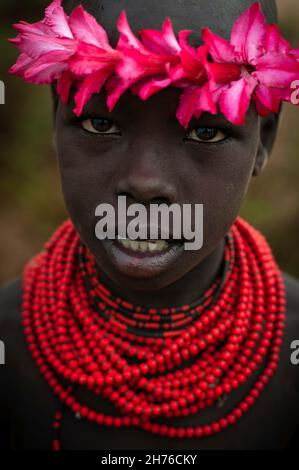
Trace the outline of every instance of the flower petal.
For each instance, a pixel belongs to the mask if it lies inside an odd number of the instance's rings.
[[[40,85],[49,85],[60,76],[65,69],[63,64],[52,63],[52,64],[46,63],[48,64],[43,64],[37,68],[31,68],[24,74],[24,78],[27,82]]]
[[[179,42],[181,49],[180,56],[183,68],[191,74],[197,71],[199,66],[200,61],[195,48],[189,45],[187,41],[187,37],[191,34],[192,30],[183,30],[179,32]]]
[[[109,112],[111,112],[114,108],[120,98],[125,92],[132,84],[130,80],[129,79],[125,80],[121,79],[118,75],[112,75],[108,80],[106,84],[107,99],[106,101]]]
[[[111,48],[105,49],[90,44],[79,42],[76,52],[69,60],[69,65],[72,72],[78,76],[84,76],[106,67],[107,67],[107,64],[114,65],[118,63],[121,58],[121,53]]]
[[[140,30],[139,34],[145,47],[146,47],[151,51],[157,54],[172,55],[178,55],[181,49],[179,44],[174,33],[172,25],[171,20],[167,17],[163,23],[162,32],[156,30],[150,29],[144,29]]]
[[[291,51],[290,49],[290,54],[296,58],[296,60],[298,60],[299,62],[299,49],[292,49]]]
[[[265,42],[264,47],[267,52],[273,52],[283,54],[288,53],[291,47],[289,43],[284,39],[280,33],[278,26],[274,24],[268,26],[267,33],[265,38]]]
[[[250,104],[252,94],[254,89],[253,84],[250,84],[244,77],[239,80],[231,83],[231,85],[221,93],[219,100],[219,106],[221,111],[230,122],[236,125],[243,125],[245,121],[246,114]]]
[[[47,35],[54,36],[55,38],[55,33],[46,25],[41,21],[36,23],[30,24],[24,21],[20,21],[19,23],[13,24],[14,29],[15,29],[21,33],[17,38],[13,39],[14,40],[9,40],[10,42],[15,41],[15,39],[20,39],[22,33],[30,33],[39,35],[43,36]]]
[[[216,114],[217,112],[217,108],[211,89],[211,84],[210,82],[206,82],[201,88],[200,86],[200,94],[194,110],[194,114],[197,119],[200,116],[202,112],[208,112],[212,114]]]
[[[180,102],[176,114],[176,116],[182,126],[186,129],[194,113],[195,103],[197,101],[199,93],[199,87],[195,86],[190,86],[183,91],[180,97]]]
[[[63,71],[67,70],[67,65],[66,61],[68,56],[66,51],[52,51],[48,53],[43,55],[33,62],[32,66],[25,71],[24,75],[24,79],[37,84],[49,84],[61,77]]]
[[[126,15],[125,10],[122,10],[118,20],[117,27],[119,32],[121,33],[118,41],[116,49],[121,51],[128,48],[133,48],[138,50],[147,55],[148,51],[143,45],[139,39],[135,36],[130,27]]]
[[[202,112],[209,112],[216,115],[217,110],[216,106],[209,88],[209,83],[207,83],[203,86],[190,86],[183,91],[180,97],[180,102],[176,114],[176,116],[182,126],[186,129],[190,121],[193,116],[199,118]]]
[[[262,85],[260,85],[256,87],[255,92],[256,100],[263,105],[263,107],[275,113],[278,113],[279,111],[280,104],[282,100],[282,91],[281,89],[266,87]]]
[[[236,21],[233,27],[231,35],[231,44],[235,47],[236,51],[240,53],[244,62],[252,63],[255,59],[261,55],[263,43],[267,30],[267,23],[261,9],[259,2],[256,2],[243,13]]]
[[[121,59],[117,64],[115,68],[115,76],[107,83],[108,97],[107,101],[109,112],[113,109],[118,100],[124,92],[142,79],[146,77],[149,79],[158,74],[164,76],[165,79],[168,78],[166,71],[166,66],[165,57],[150,53],[144,54],[136,49],[130,48],[124,51]]]
[[[66,69],[66,65],[63,61],[64,56],[62,55],[66,52],[62,51],[58,54],[62,54],[60,58],[62,59],[60,62],[58,59],[56,50],[55,53],[51,52],[40,57],[39,59],[35,60],[23,53],[19,57],[16,63],[11,68],[9,71],[10,74],[13,74],[21,77],[25,80],[31,83],[38,84],[50,84],[54,80],[60,78],[62,72]]]
[[[241,74],[241,68],[239,65],[232,63],[210,63],[207,67],[209,78],[213,80],[214,82],[219,83],[226,84],[239,79]]]
[[[236,62],[238,58],[238,55],[235,50],[233,46],[226,40],[217,35],[213,34],[209,28],[204,28],[202,32],[202,37],[205,43],[208,48],[210,54],[214,60],[219,63],[227,62],[232,63]]]
[[[147,78],[141,80],[131,87],[131,90],[133,94],[139,95],[142,100],[147,100],[150,96],[159,91],[168,87],[171,83],[171,79],[164,76],[161,77],[155,77]]]
[[[69,99],[70,92],[72,83],[73,83],[73,78],[72,73],[68,70],[66,70],[62,75],[58,81],[57,84],[57,92],[59,95],[62,101],[62,103],[66,105]]]
[[[299,79],[299,62],[295,58],[290,55],[269,52],[257,60],[256,67],[256,71],[251,75],[255,78],[262,84],[266,86],[281,88],[289,87],[292,81]]]
[[[179,42],[181,47],[180,58],[181,62],[179,67],[175,67],[173,71],[170,74],[173,80],[177,80],[188,79],[195,84],[202,85],[206,79],[206,72],[205,65],[207,61],[208,48],[205,46],[201,46],[196,49],[189,45],[186,38],[190,35],[191,30],[184,30],[179,33]],[[180,66],[182,70],[180,72]]]
[[[20,76],[18,77],[24,78],[24,74],[27,69],[36,61],[30,57],[26,54],[25,53],[21,53],[17,59],[16,63],[9,69],[9,73],[13,75]]]
[[[93,94],[100,92],[103,86],[111,74],[111,67],[107,67],[106,69],[98,71],[94,73],[89,75],[82,81],[78,87],[78,90],[74,98],[76,105],[75,109],[73,110],[76,115],[80,116],[85,105],[90,99]]]
[[[255,102],[255,106],[257,114],[262,117],[267,117],[271,112],[271,110],[263,105],[261,101],[255,96],[253,98]]]
[[[69,18],[69,24],[71,29],[74,36],[77,40],[91,44],[95,46],[106,48],[110,48],[109,41],[107,34],[103,27],[97,22],[95,18],[86,11],[85,11],[81,5],[80,5],[74,9]]]
[[[190,80],[188,80],[188,75],[180,63],[176,65],[177,66],[167,68],[167,73],[170,78],[172,82],[177,82],[185,79],[187,87],[189,84],[190,86]]]
[[[55,0],[45,9],[45,18],[43,21],[44,24],[51,28],[51,29],[56,35],[60,37],[73,38],[73,36],[68,23],[68,17],[65,13],[63,8],[61,5],[61,0]]]
[[[19,49],[24,52],[29,56],[33,58],[39,58],[40,56],[50,52],[57,51],[65,51],[71,56],[75,51],[75,47],[74,40],[67,38],[60,38],[44,36],[40,36],[35,34],[27,33],[22,35],[18,44]]]

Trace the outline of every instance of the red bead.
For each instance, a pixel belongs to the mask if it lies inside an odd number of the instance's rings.
[[[230,231],[230,239],[226,244],[225,259],[228,264],[227,274],[215,303],[214,298],[220,283],[219,278],[207,290],[198,304],[191,306],[185,304],[179,308],[145,309],[113,295],[99,280],[98,271],[94,258],[82,243],[71,222],[67,221],[53,234],[44,251],[25,267],[22,311],[23,315],[23,326],[29,349],[37,366],[54,392],[65,405],[82,418],[107,426],[138,426],[150,432],[175,438],[208,437],[235,423],[253,405],[277,369],[284,332],[286,303],[285,290],[280,271],[264,238],[243,219],[238,218]],[[155,418],[185,417],[215,405],[217,399],[229,394],[255,372],[264,360],[267,366],[259,373],[257,382],[228,415],[201,427],[188,427],[153,424],[151,420]],[[121,416],[111,416],[95,411],[80,403],[70,387],[63,385],[65,380],[97,394],[111,401],[121,412]],[[60,429],[62,416],[59,412],[52,423],[55,430]],[[52,449],[59,450],[62,444],[55,438]],[[152,331],[159,334],[140,335],[140,330]],[[187,364],[191,357],[193,366]]]

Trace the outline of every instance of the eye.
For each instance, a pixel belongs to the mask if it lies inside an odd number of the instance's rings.
[[[82,120],[80,123],[81,127],[88,132],[96,134],[106,134],[104,135],[111,134],[116,134],[120,135],[120,132],[117,126],[112,122],[107,119],[103,118],[87,118],[89,119]]]
[[[224,140],[229,136],[219,129],[215,128],[203,127],[198,127],[188,132],[187,136],[187,140],[194,140],[199,142],[208,143],[212,143],[219,142]]]

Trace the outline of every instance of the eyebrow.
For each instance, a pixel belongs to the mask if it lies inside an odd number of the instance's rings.
[[[124,103],[119,103],[110,113],[107,107],[106,102],[107,95],[103,88],[100,93],[94,94],[84,108],[80,116],[79,117],[74,114],[73,109],[75,108],[74,95],[71,95],[71,98],[69,102],[64,108],[64,117],[73,122],[78,122],[90,118],[101,117],[113,121],[117,124],[121,117],[121,115],[126,115],[128,117],[129,113],[133,117],[132,109],[128,106],[125,106]],[[239,136],[248,130],[248,123],[251,122],[251,114],[249,110],[246,123],[242,126],[236,126],[226,119],[220,112],[215,115],[205,112],[198,118],[193,117],[190,121],[187,129],[181,129],[185,131],[196,126],[201,127],[216,127],[228,131],[233,135]]]
[[[229,130],[233,132],[238,131],[240,126],[236,126],[231,123],[220,113],[213,115],[208,113],[204,113],[198,118],[194,118],[194,117],[190,120],[189,127],[193,128],[193,127],[197,126],[212,127],[217,127]]]

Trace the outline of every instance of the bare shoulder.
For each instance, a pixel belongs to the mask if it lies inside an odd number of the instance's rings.
[[[4,420],[12,406],[14,398],[17,392],[17,384],[16,379],[18,372],[19,364],[19,360],[23,353],[24,345],[22,334],[21,304],[22,302],[22,282],[20,277],[19,277],[7,283],[0,288],[0,330],[1,352],[0,379],[0,422]]]
[[[0,339],[5,348],[5,362],[10,364],[10,367],[17,367],[16,361],[19,356],[18,354],[23,343],[22,338],[22,317],[21,313],[22,297],[22,277],[17,277],[17,278],[7,283],[0,288]]]
[[[4,284],[0,289],[0,334],[5,335],[9,328],[17,327],[18,324],[20,324],[21,314],[22,292],[22,281],[21,277],[17,277],[17,278]]]
[[[22,277],[18,277],[7,283],[0,288],[0,339],[4,345],[5,351],[5,363],[2,369],[11,371],[11,374],[16,375],[23,358],[24,358],[24,351],[26,346],[22,323]]]

